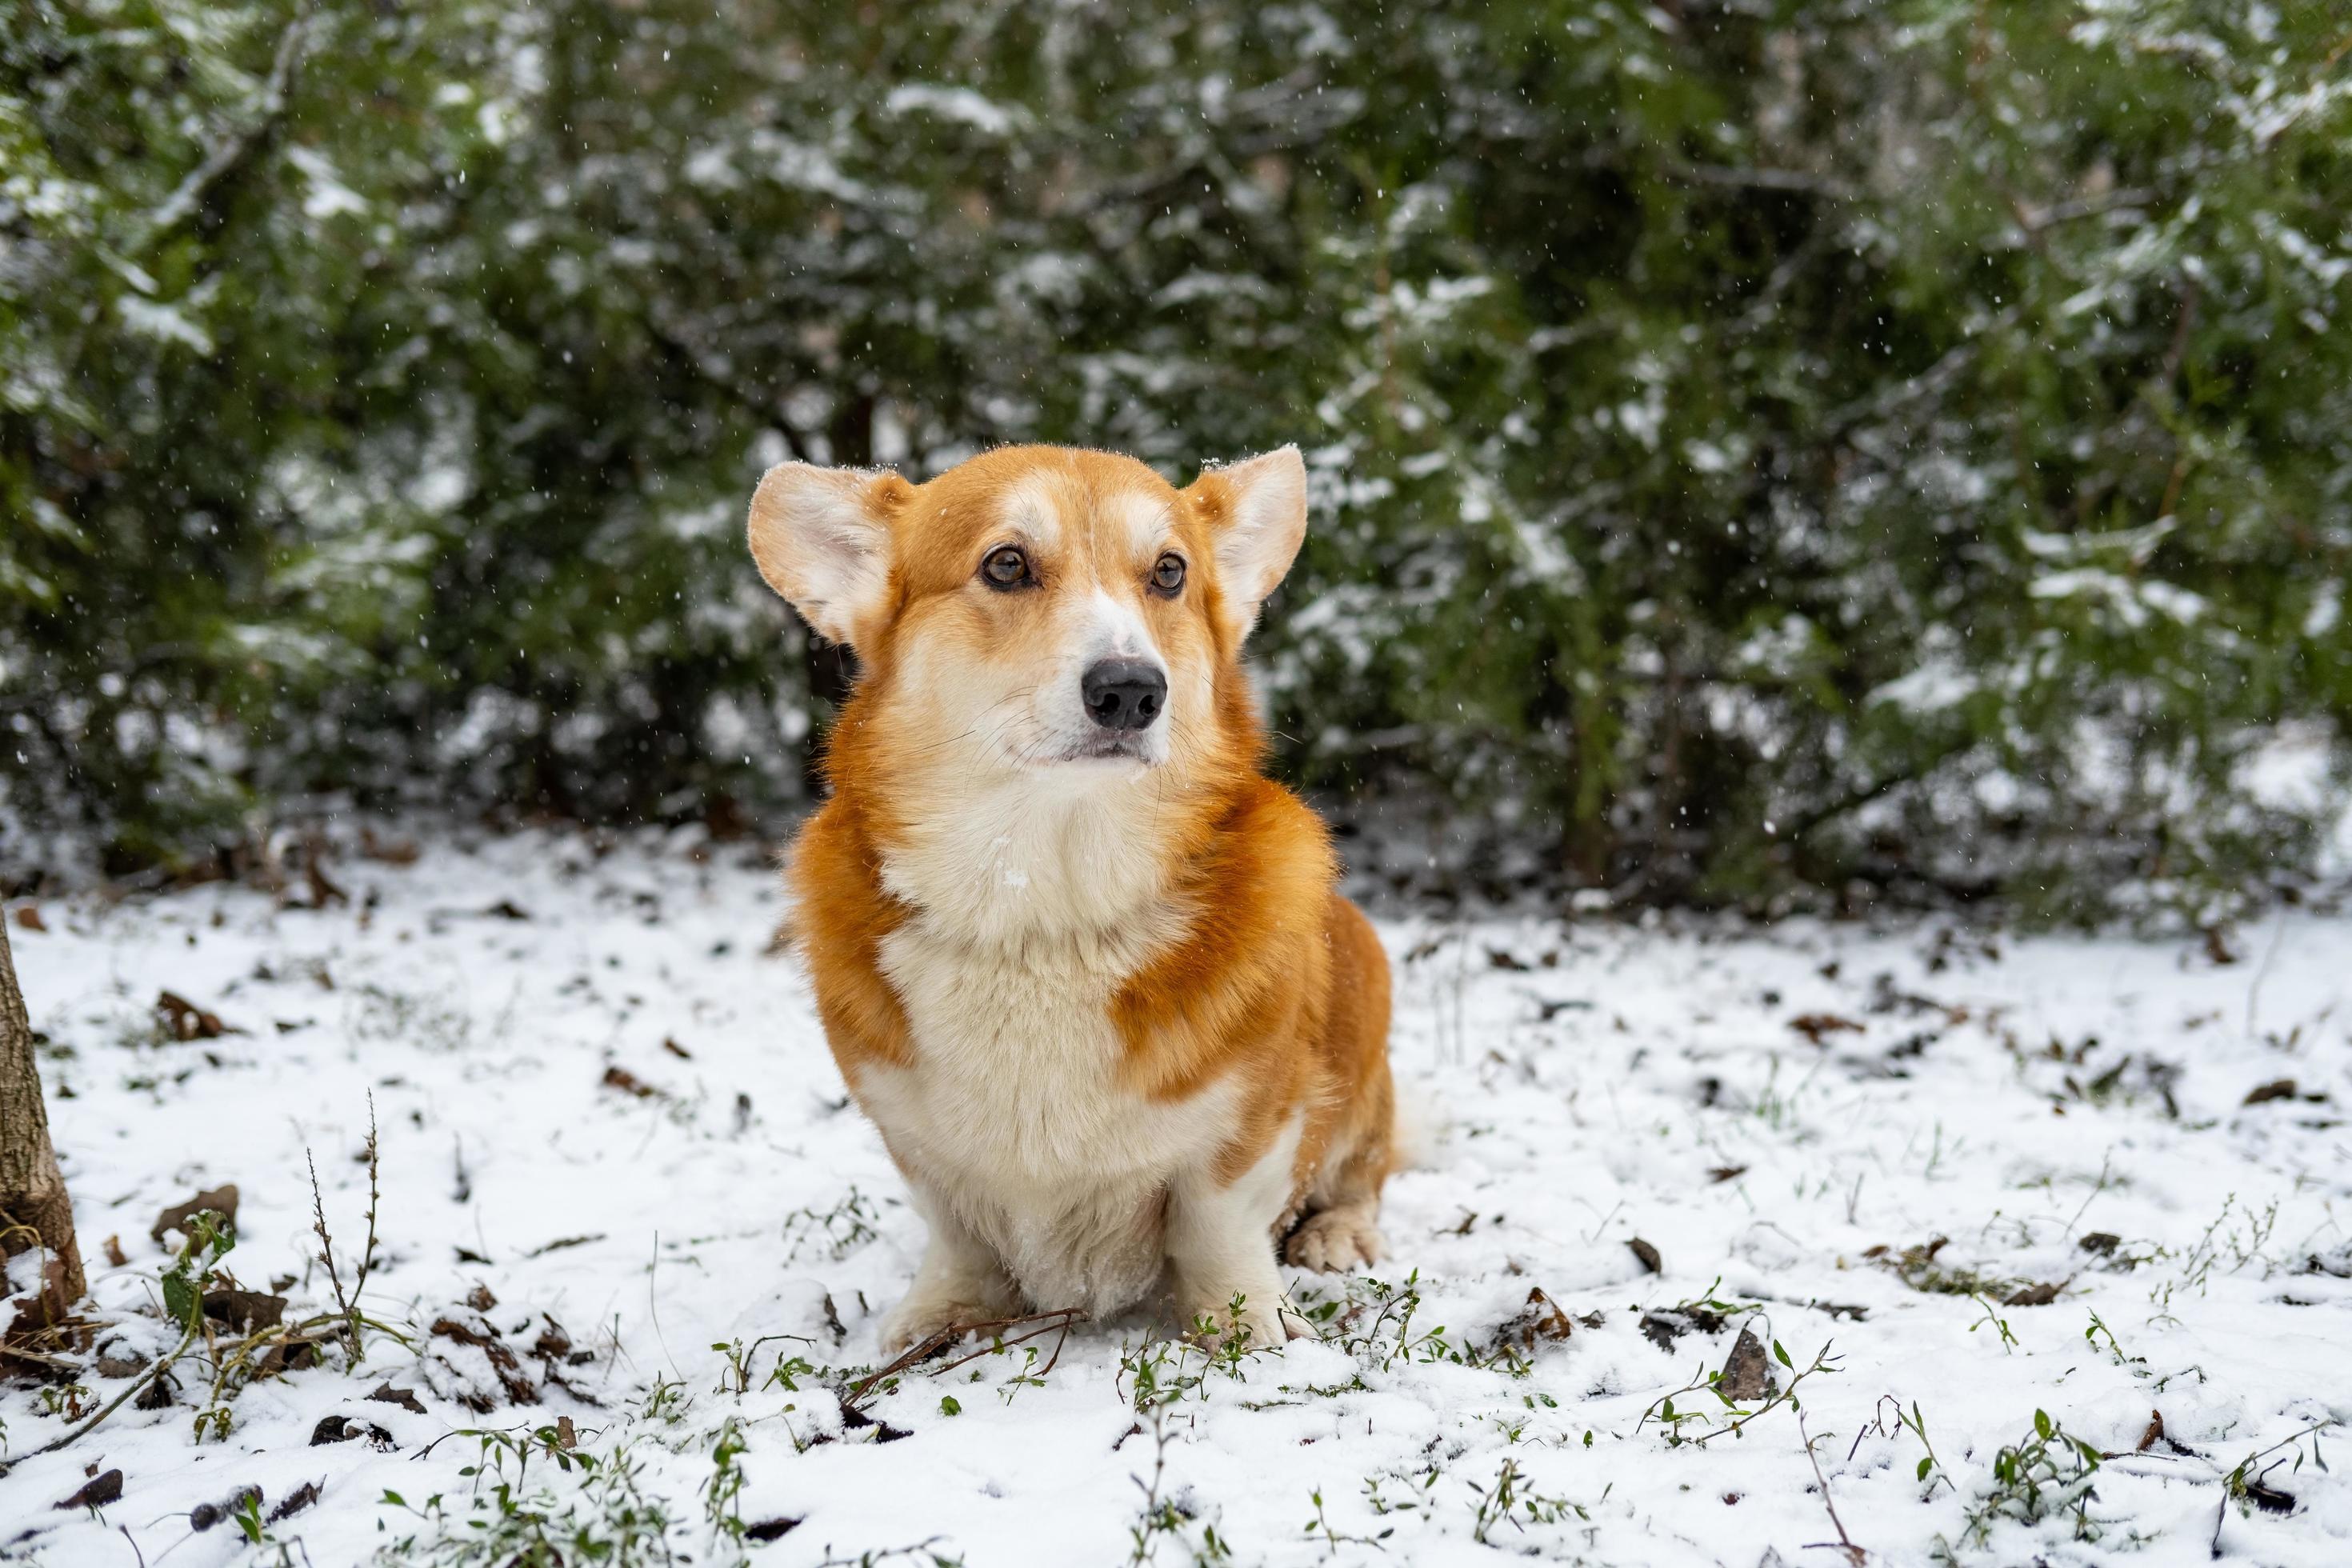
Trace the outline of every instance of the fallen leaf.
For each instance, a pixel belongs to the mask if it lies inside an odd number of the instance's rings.
[[[413,865],[420,857],[419,846],[413,840],[381,840],[372,829],[363,826],[361,835],[361,853],[363,858],[383,863],[398,866]]]
[[[58,1511],[82,1508],[95,1509],[118,1501],[123,1494],[123,1472],[118,1468],[107,1470],[54,1506]]]
[[[1770,1384],[1767,1352],[1751,1330],[1741,1329],[1717,1383],[1717,1391],[1731,1400],[1744,1402],[1760,1399],[1769,1394]]]
[[[788,1517],[778,1517],[747,1525],[744,1529],[744,1537],[754,1542],[768,1542],[780,1539],[801,1525],[803,1519]]]
[[[412,1390],[396,1388],[387,1382],[364,1397],[371,1401],[392,1404],[421,1415],[427,1413]]]
[[[189,1512],[188,1521],[191,1529],[198,1533],[208,1531],[246,1506],[248,1499],[257,1509],[263,1497],[259,1487],[247,1486],[237,1489],[223,1501],[200,1503]]]
[[[320,1345],[325,1342],[306,1338],[289,1338],[272,1345],[257,1365],[257,1375],[264,1377],[278,1375],[290,1371],[310,1369],[320,1363]]]
[[[1574,1331],[1571,1319],[1539,1288],[1531,1288],[1523,1310],[1502,1326],[1497,1334],[1497,1343],[1519,1345],[1533,1351],[1540,1341],[1567,1342]]]
[[[666,1037],[662,1042],[663,1048],[670,1054],[682,1059],[692,1059],[692,1053],[681,1045],[674,1038]]]
[[[571,1353],[573,1343],[567,1331],[551,1316],[542,1315],[542,1320],[548,1326],[536,1337],[530,1352],[534,1358],[551,1361],[562,1359]]]
[[[2064,1288],[2064,1281],[2025,1285],[2004,1299],[2003,1305],[2021,1307],[2036,1307],[2051,1304]]]
[[[912,1435],[910,1431],[878,1419],[862,1409],[852,1406],[845,1406],[842,1413],[842,1425],[847,1430],[875,1429],[871,1442],[888,1443],[905,1439]]]
[[[2246,1107],[2280,1100],[2292,1100],[2298,1092],[2297,1081],[2293,1079],[2281,1079],[2260,1086],[2249,1092],[2242,1102]]]
[[[1711,1168],[1708,1173],[1711,1181],[1717,1184],[1730,1181],[1745,1173],[1748,1168],[1745,1165],[1724,1165]]]
[[[46,932],[47,928],[37,906],[30,902],[18,907],[16,917],[16,924],[23,930],[37,932]]]
[[[466,1297],[466,1303],[476,1310],[486,1312],[494,1309],[498,1305],[497,1299],[485,1284],[477,1283]]]
[[[2145,1453],[2165,1436],[2165,1425],[2160,1411],[2151,1411],[2151,1420],[2136,1446],[2135,1452]]]
[[[533,917],[509,900],[501,900],[480,911],[483,916],[518,921],[528,921]]]
[[[164,1209],[151,1228],[151,1238],[160,1243],[167,1231],[179,1230],[186,1235],[188,1224],[197,1214],[209,1210],[217,1213],[225,1222],[233,1226],[236,1217],[240,1192],[235,1184],[226,1184],[218,1188],[200,1192],[185,1202]]]
[[[2218,926],[2210,926],[2203,932],[2205,950],[2209,960],[2217,966],[2231,965],[2239,962],[2238,956],[2228,947],[2224,931]]]
[[[1863,1032],[1864,1027],[1862,1024],[1840,1016],[1825,1013],[1812,1013],[1800,1016],[1790,1020],[1788,1026],[1806,1037],[1810,1042],[1817,1046],[1822,1045],[1825,1035],[1842,1032]]]
[[[238,1289],[208,1291],[202,1300],[203,1315],[246,1335],[257,1330],[280,1326],[288,1300],[281,1296]]]
[[[1648,1272],[1654,1274],[1662,1272],[1662,1259],[1658,1248],[1645,1240],[1637,1237],[1629,1240],[1627,1246]]]
[[[319,1484],[314,1481],[305,1483],[288,1495],[268,1516],[266,1522],[275,1524],[314,1504],[321,1494]]]
[[[482,1350],[509,1402],[516,1405],[535,1404],[539,1402],[539,1389],[521,1370],[519,1360],[492,1327],[477,1328],[448,1317],[436,1318],[429,1331],[432,1335]]]
[[[617,1089],[640,1099],[653,1097],[659,1091],[645,1083],[625,1068],[615,1065],[607,1068],[601,1081],[604,1087]]]
[[[64,1327],[72,1321],[72,1300],[68,1296],[66,1268],[63,1259],[51,1253],[41,1265],[37,1289],[6,1303],[16,1310],[7,1326],[7,1337],[12,1342],[36,1331]]]
[[[118,1236],[109,1235],[103,1245],[103,1251],[110,1267],[120,1268],[127,1266],[129,1260],[123,1251]]]
[[[172,1037],[181,1042],[215,1038],[229,1034],[241,1034],[246,1031],[226,1025],[218,1016],[203,1008],[174,992],[164,990],[160,992],[155,1005]]]
[[[1639,1323],[1642,1331],[1658,1349],[1670,1351],[1676,1340],[1685,1334],[1695,1331],[1711,1334],[1721,1331],[1727,1321],[1720,1314],[1705,1308],[1695,1307],[1687,1309],[1672,1309],[1643,1314]]]
[[[2296,1500],[2293,1495],[2257,1479],[2246,1482],[2246,1494],[2249,1500],[2265,1511],[2277,1514],[2290,1513],[2294,1509]]]
[[[2084,1235],[2077,1242],[2078,1248],[2102,1257],[2113,1254],[2122,1245],[2120,1237],[2112,1233],[2096,1232]]]
[[[379,1426],[341,1415],[332,1415],[323,1418],[316,1425],[310,1441],[310,1447],[322,1446],[364,1437],[373,1446],[382,1448],[392,1447],[394,1441],[390,1433]]]

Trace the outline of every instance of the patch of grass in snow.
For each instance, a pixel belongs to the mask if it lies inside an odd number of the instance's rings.
[[[1771,1355],[1790,1375],[1776,1388],[1766,1383],[1767,1391],[1760,1402],[1748,1405],[1724,1389],[1722,1370],[1709,1372],[1653,1403],[1637,1421],[1635,1432],[1654,1420],[1664,1428],[1669,1446],[1703,1445],[1727,1434],[1739,1437],[1748,1425],[1776,1409],[1801,1409],[1796,1392],[1810,1378],[1835,1374],[1840,1368],[1826,1342],[1809,1363],[1800,1369],[1778,1340],[1771,1342]],[[1675,1400],[1695,1394],[1704,1396],[1693,1405],[1678,1408]]]
[[[1957,1562],[1962,1552],[1990,1547],[1993,1528],[2003,1520],[2030,1525],[2057,1518],[2070,1519],[2074,1541],[2095,1542],[2101,1531],[2087,1513],[2102,1457],[2094,1446],[2066,1433],[2046,1412],[2036,1409],[2032,1431],[2018,1442],[2002,1447],[1995,1456],[1990,1486],[1969,1507],[1957,1547],[1938,1536],[1934,1552],[1940,1562]]]
[[[1249,1365],[1273,1348],[1253,1345],[1251,1327],[1243,1319],[1244,1300],[1237,1296],[1228,1307],[1225,1322],[1222,1326],[1205,1313],[1197,1318],[1189,1335],[1181,1338],[1151,1337],[1131,1350],[1123,1345],[1113,1386],[1124,1386],[1135,1410],[1144,1415],[1194,1396],[1206,1401],[1213,1379],[1245,1383]]]
[[[812,1206],[798,1209],[785,1218],[782,1237],[786,1245],[784,1262],[792,1262],[806,1248],[822,1246],[830,1258],[837,1262],[878,1237],[879,1207],[853,1184],[839,1199],[823,1211]]]
[[[814,1342],[803,1335],[772,1334],[758,1337],[747,1348],[740,1340],[712,1342],[711,1349],[720,1354],[725,1363],[715,1392],[731,1394],[739,1401],[751,1391],[761,1348],[772,1343],[810,1345]],[[783,1348],[772,1352],[772,1363],[767,1375],[758,1383],[761,1390],[779,1386],[788,1392],[798,1392],[800,1379],[815,1377],[818,1369],[803,1355]]]
[[[1927,1241],[1897,1251],[1881,1244],[1864,1250],[1862,1257],[1892,1272],[1911,1289],[1923,1293],[1973,1297],[2007,1297],[2019,1287],[2014,1280],[1986,1274],[1972,1268],[1950,1266],[1938,1259],[1950,1239],[1939,1234]]]
[[[1309,1310],[1306,1316],[1328,1331],[1324,1334],[1366,1367],[1387,1371],[1400,1364],[1445,1363],[1482,1369],[1500,1370],[1513,1376],[1524,1376],[1530,1363],[1519,1348],[1504,1341],[1486,1352],[1452,1338],[1446,1326],[1422,1327],[1418,1322],[1424,1304],[1418,1269],[1395,1285],[1369,1276],[1348,1278],[1341,1296]]]
[[[2177,1255],[2159,1246],[2155,1259],[2166,1262],[2178,1256],[2180,1267],[2176,1277],[2160,1280],[2150,1291],[2150,1301],[2158,1308],[2158,1321],[2168,1320],[2168,1309],[2178,1294],[2203,1294],[2213,1274],[2233,1275],[2259,1263],[2265,1279],[2276,1265],[2264,1250],[2276,1223],[2279,1205],[2273,1200],[2260,1211],[2240,1205],[2234,1193],[2226,1196],[2221,1210],[2189,1247]]]
[[[1591,1516],[1584,1507],[1567,1500],[1548,1496],[1528,1485],[1514,1456],[1505,1456],[1492,1486],[1469,1483],[1477,1499],[1473,1521],[1473,1538],[1482,1545],[1492,1544],[1491,1534],[1505,1522],[1522,1532],[1528,1524],[1547,1525],[1565,1522],[1570,1516],[1589,1523]]]
[[[714,1471],[701,1489],[714,1554],[724,1546],[730,1546],[740,1555],[748,1528],[740,1514],[740,1496],[747,1480],[740,1458],[749,1447],[739,1418],[730,1415],[710,1436]]]
[[[2320,1436],[2342,1424],[2330,1415],[2310,1423],[2287,1438],[2250,1454],[2223,1478],[2223,1500],[2213,1535],[2213,1556],[2221,1556],[2221,1534],[2231,1504],[2236,1504],[2242,1515],[2250,1516],[2256,1508],[2273,1512],[2291,1511],[2295,1502],[2291,1495],[2270,1484],[2269,1477],[2291,1460],[2290,1476],[2300,1473],[2306,1460],[2303,1444],[2309,1442],[2309,1461],[2320,1471],[2328,1468],[2319,1444]],[[2266,1464],[2262,1463],[2282,1449],[2292,1452]]]
[[[1154,1403],[1146,1413],[1155,1448],[1150,1480],[1138,1474],[1129,1478],[1144,1496],[1137,1520],[1129,1527],[1131,1552],[1126,1561],[1127,1568],[1157,1563],[1162,1544],[1171,1544],[1188,1555],[1195,1568],[1232,1562],[1232,1544],[1218,1533],[1213,1522],[1198,1519],[1198,1508],[1168,1492],[1164,1467],[1171,1436],[1168,1404]],[[1198,1539],[1192,1532],[1198,1524]]]
[[[372,984],[362,984],[352,989],[345,1026],[352,1039],[359,1042],[409,1042],[427,1050],[454,1054],[466,1050],[473,1042],[473,1019],[467,1014],[428,996],[392,990]]]
[[[1897,1395],[1882,1394],[1869,1419],[1856,1434],[1856,1448],[1864,1436],[1889,1437],[1901,1431],[1910,1431],[1918,1440],[1924,1452],[1916,1468],[1915,1479],[1924,1487],[1923,1500],[1933,1495],[1936,1481],[1939,1481],[1955,1493],[1958,1489],[1934,1448],[1920,1404],[1915,1399],[1906,1411]],[[1894,1423],[1887,1423],[1890,1405]]]
[[[562,1564],[591,1562],[619,1568],[673,1563],[679,1557],[672,1543],[688,1531],[641,1483],[641,1469],[624,1441],[604,1456],[571,1447],[565,1433],[552,1426],[520,1431],[465,1429],[452,1436],[475,1439],[478,1457],[459,1472],[470,1484],[463,1496],[435,1493],[415,1506],[388,1489],[381,1500],[413,1518],[415,1528],[380,1549],[373,1561],[388,1568],[554,1568]]]

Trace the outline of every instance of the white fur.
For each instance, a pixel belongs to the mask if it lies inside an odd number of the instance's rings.
[[[1148,828],[1150,782],[1139,770],[1072,766],[1029,772],[986,772],[951,763],[926,773],[923,814],[906,826],[904,844],[883,860],[882,879],[888,891],[919,910],[929,930],[971,950],[973,963],[1037,961],[1062,965],[1066,949],[1087,968],[1130,973],[1181,931],[1178,912],[1161,900],[1161,868]]]
[[[1042,477],[1033,477],[1010,488],[1004,496],[1003,517],[1009,526],[1041,551],[1049,552],[1058,548],[1062,535],[1055,486]]]
[[[1148,568],[1172,539],[1174,520],[1164,500],[1139,490],[1116,497],[1107,502],[1107,509],[1115,512],[1123,521],[1129,543],[1129,557]]]
[[[1254,1165],[1232,1184],[1220,1183],[1210,1167],[1197,1164],[1178,1173],[1171,1194],[1166,1238],[1178,1308],[1187,1324],[1204,1312],[1223,1329],[1229,1323],[1231,1302],[1237,1294],[1244,1300],[1240,1321],[1250,1328],[1252,1344],[1280,1346],[1294,1330],[1304,1332],[1304,1321],[1290,1315],[1270,1243],[1271,1230],[1288,1215],[1293,1201],[1297,1146],[1305,1122],[1299,1112]]]
[[[922,909],[883,942],[882,969],[905,1006],[918,1058],[911,1068],[866,1069],[858,1090],[932,1218],[935,1250],[892,1331],[913,1338],[944,1298],[964,1293],[974,1307],[992,1303],[975,1258],[992,1258],[1033,1303],[1108,1315],[1144,1299],[1161,1273],[1171,1215],[1194,1212],[1171,1194],[1194,1193],[1234,1128],[1236,1089],[1221,1082],[1181,1101],[1152,1102],[1121,1083],[1126,1044],[1108,1015],[1113,996],[1170,922],[1150,906],[1101,924],[1132,876],[1093,877],[1059,857],[1068,837],[997,833],[971,859],[975,839],[936,840],[927,852],[891,856],[885,873],[894,889],[940,888],[944,879],[966,879],[966,895]],[[1289,1195],[1286,1187],[1270,1207],[1253,1189],[1254,1242],[1265,1272],[1273,1267],[1268,1230]],[[1232,1277],[1231,1289],[1263,1289],[1262,1278]],[[1016,861],[1038,872],[1014,880],[1003,874]]]

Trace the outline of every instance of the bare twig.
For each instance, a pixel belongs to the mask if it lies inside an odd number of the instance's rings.
[[[1835,1510],[1825,1478],[1819,1464],[1801,1410],[1797,1416],[1801,1441],[1815,1473],[1819,1489],[1838,1536],[1837,1542],[1808,1543],[1803,1549],[1830,1549],[1841,1551],[1853,1568],[1862,1568],[1867,1558],[1867,1552],[1852,1541]]]
[[[370,1128],[364,1152],[369,1173],[369,1195],[366,1238],[352,1286],[346,1291],[333,1254],[331,1236],[323,1214],[323,1202],[312,1153],[306,1148],[314,1203],[314,1230],[322,1244],[322,1260],[328,1272],[352,1366],[356,1367],[363,1357],[360,1329],[364,1321],[357,1306],[372,1268],[377,1249],[377,1219],[380,1192],[380,1167],[377,1127],[372,1092],[369,1096]]]
[[[367,1234],[352,1290],[353,1301],[357,1301],[362,1293],[373,1268],[377,1250],[377,1221],[380,1194],[380,1165],[377,1121],[371,1090],[367,1096],[370,1116],[369,1132],[364,1151],[369,1177],[369,1203],[366,1214]]]
[[[847,1386],[841,1398],[845,1410],[859,1406],[882,1382],[920,1363],[970,1334],[1036,1324],[1030,1331],[1007,1339],[999,1336],[989,1344],[935,1369],[937,1374],[950,1371],[1003,1346],[1009,1347],[1058,1330],[1061,1336],[1042,1372],[1051,1372],[1071,1328],[1086,1316],[1080,1309],[1070,1308],[944,1327],[901,1353],[891,1362]]]

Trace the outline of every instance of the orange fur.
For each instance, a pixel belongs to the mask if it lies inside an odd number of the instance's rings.
[[[1156,1249],[1171,1191],[1217,1224],[1219,1200],[1294,1134],[1286,1191],[1255,1246],[1270,1254],[1282,1227],[1327,1209],[1358,1226],[1351,1245],[1327,1223],[1302,1261],[1368,1259],[1378,1246],[1370,1220],[1391,1160],[1387,963],[1367,921],[1335,892],[1333,850],[1315,815],[1258,772],[1264,742],[1239,655],[1256,603],[1286,564],[1304,515],[1294,453],[1208,474],[1181,491],[1130,458],[1034,447],[989,452],[922,485],[785,468],[765,480],[753,511],[752,551],[772,584],[854,637],[862,670],[824,757],[831,797],[803,828],[789,862],[794,927],[835,1061],[930,1212],[935,1233],[1019,1228],[1024,1187],[966,1192],[1055,1144],[1053,1066],[1038,1082],[1037,1132],[922,1123],[903,1108],[946,1043],[928,1042],[910,1013],[909,972],[947,963],[1005,987],[1007,1016],[1058,1023],[1059,986],[1104,1016],[1102,1064],[1075,1047],[1089,1113],[1164,1121],[1171,1166],[1110,1211]],[[1059,693],[1096,642],[1114,636],[1148,647],[1168,668],[1165,756],[1154,763],[1041,760],[1068,723]],[[1052,1270],[973,1247],[947,1293],[1035,1292]],[[975,576],[980,562],[1010,540],[1027,550],[1036,585],[1001,593]],[[1219,1248],[1187,1243],[1207,1261],[1174,1257],[1179,1291],[1218,1298]],[[1163,598],[1149,587],[1155,561],[1173,552],[1184,562],[1183,591]],[[1016,1072],[1024,1037],[982,1037]]]

